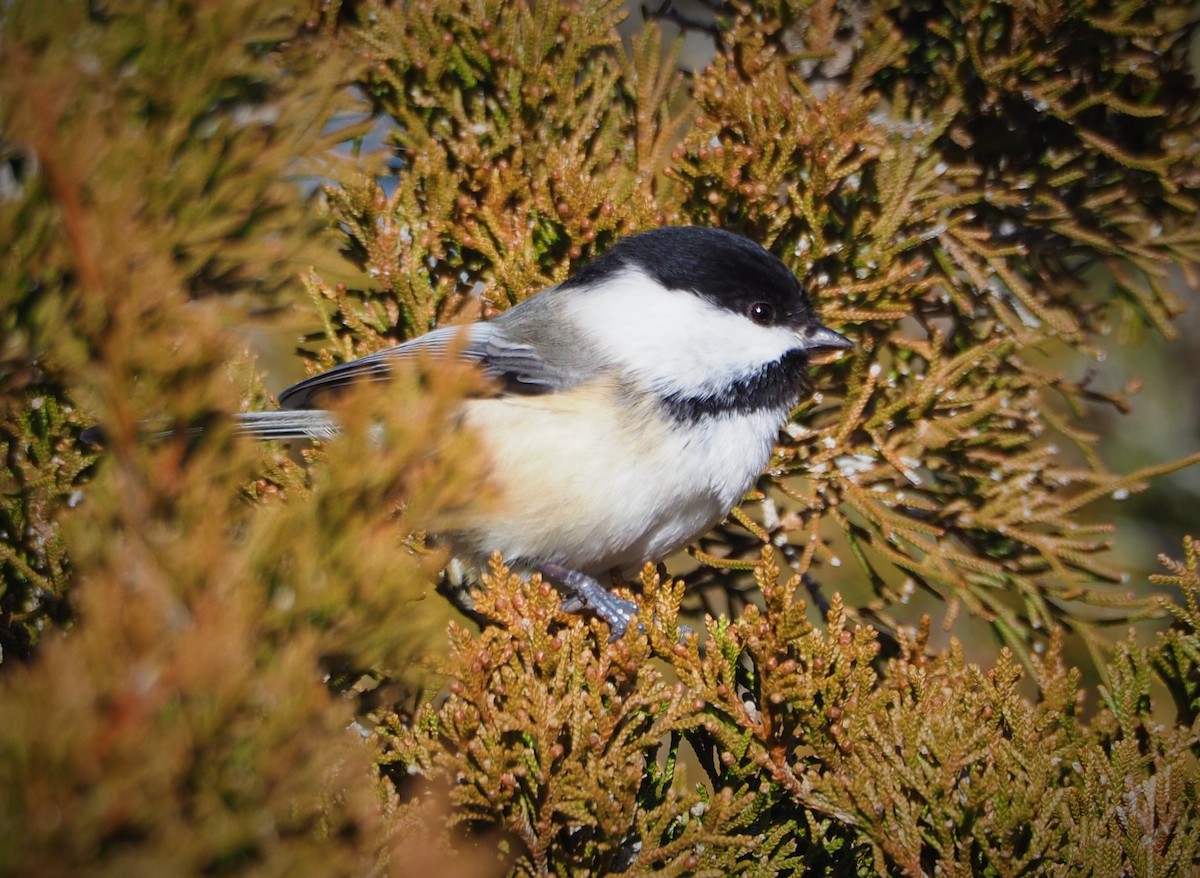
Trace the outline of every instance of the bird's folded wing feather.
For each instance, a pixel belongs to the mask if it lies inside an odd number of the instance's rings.
[[[459,361],[477,365],[484,373],[510,392],[538,394],[565,387],[575,383],[571,376],[547,360],[532,346],[506,337],[500,324],[480,322],[463,326],[451,326],[438,329],[397,346],[379,351],[340,365],[293,385],[280,394],[279,401],[282,408],[291,410],[313,408],[317,397],[329,392],[336,392],[356,383],[388,380],[396,367],[422,356],[434,357],[445,356],[453,352]]]

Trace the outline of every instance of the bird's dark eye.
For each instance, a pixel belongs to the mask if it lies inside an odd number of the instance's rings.
[[[748,314],[751,320],[760,325],[765,326],[770,325],[774,322],[776,314],[775,308],[771,304],[764,302],[757,302],[749,306]]]

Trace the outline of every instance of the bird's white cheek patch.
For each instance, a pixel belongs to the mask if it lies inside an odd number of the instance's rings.
[[[752,374],[798,346],[798,337],[790,329],[758,326],[748,318],[718,306],[690,292],[666,289],[642,273],[631,269],[569,301],[573,316],[598,344],[607,360],[621,365],[647,383],[651,390],[665,394],[702,395],[716,390],[741,377]]]

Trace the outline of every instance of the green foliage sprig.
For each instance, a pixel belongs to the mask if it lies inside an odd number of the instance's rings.
[[[134,411],[161,418],[172,386],[131,404],[146,386],[138,376],[159,371],[170,350],[148,343],[125,352],[140,359],[104,389],[102,367],[120,335],[107,326],[128,319],[150,336],[163,320],[134,295],[106,299],[101,292],[145,273],[179,285],[184,297],[171,307],[239,313],[275,307],[299,266],[322,260],[324,225],[296,190],[295,177],[338,166],[328,147],[356,129],[331,122],[345,102],[330,47],[312,53],[319,16],[309,20],[299,10],[248,3],[216,7],[105,4],[14,6],[5,17],[2,58],[6,72],[0,116],[7,187],[0,202],[0,237],[5,243],[0,283],[5,339],[0,361],[4,405],[0,446],[10,464],[3,470],[4,590],[0,627],[13,657],[53,619],[63,620],[69,597],[58,530],[90,455],[75,442],[88,420],[113,409],[131,429]],[[37,459],[39,473],[22,475],[22,462]]]
[[[1196,100],[1187,75],[1190,13],[1131,4],[1110,16],[1087,4],[1053,12],[985,3],[887,7],[884,16],[865,16],[831,2],[769,5],[735,19],[693,89],[699,116],[676,153],[672,173],[687,186],[687,211],[711,224],[741,228],[792,257],[830,318],[854,324],[862,345],[802,414],[765,489],[776,523],[762,537],[794,543],[800,572],[851,555],[876,588],[875,620],[894,628],[890,608],[913,587],[924,588],[987,619],[1002,640],[1029,660],[1030,633],[1068,623],[1102,653],[1107,641],[1066,607],[1084,603],[1137,616],[1155,609],[1123,588],[1122,574],[1102,561],[1108,527],[1081,519],[1080,511],[1102,497],[1127,495],[1155,473],[1196,462],[1196,456],[1141,473],[1111,473],[1094,453],[1096,438],[1069,421],[1090,404],[1125,401],[1045,368],[1045,355],[1065,344],[1087,348],[1112,324],[1150,323],[1166,333],[1179,304],[1165,285],[1171,266],[1196,262],[1196,116],[1181,108]],[[709,551],[723,557],[752,558],[758,541],[727,533]],[[1084,300],[1082,278],[1102,268],[1113,283],[1103,303]],[[1133,73],[1151,54],[1165,63],[1154,76]],[[1084,466],[1064,464],[1063,447],[1075,448]]]

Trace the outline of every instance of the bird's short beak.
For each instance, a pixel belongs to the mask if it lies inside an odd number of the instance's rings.
[[[814,351],[831,350],[845,350],[853,347],[853,343],[847,338],[839,333],[821,325],[815,325],[804,329],[799,332],[800,337],[806,350]]]

